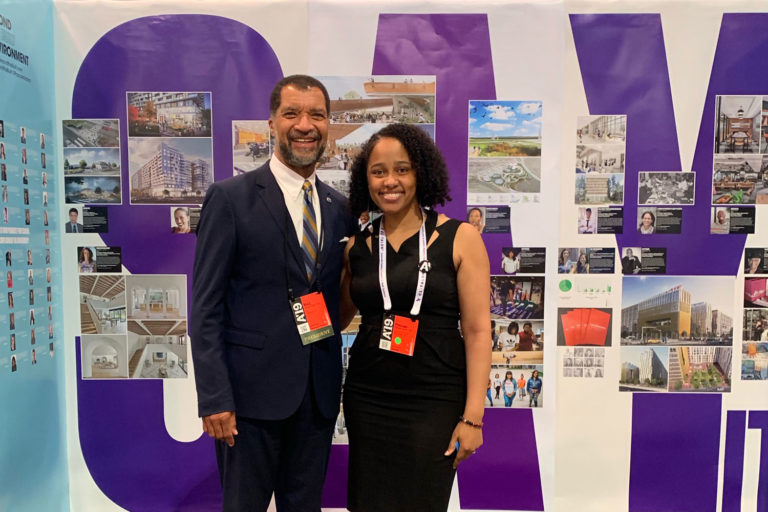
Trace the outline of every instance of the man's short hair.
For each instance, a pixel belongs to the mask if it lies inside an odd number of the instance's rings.
[[[270,96],[270,114],[274,115],[280,107],[282,90],[285,86],[292,86],[298,89],[307,90],[313,88],[319,88],[325,97],[326,114],[330,116],[330,98],[326,88],[320,81],[313,77],[306,75],[297,74],[288,76],[279,81],[274,87]]]
[[[69,213],[69,214],[76,213],[74,214],[79,214],[78,210],[76,209],[78,208],[70,208]]]

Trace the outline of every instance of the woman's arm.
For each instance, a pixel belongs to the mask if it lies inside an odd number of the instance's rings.
[[[470,224],[462,223],[458,229],[454,243],[454,263],[457,270],[457,283],[461,320],[461,327],[464,338],[467,370],[467,396],[463,416],[467,420],[478,424],[482,422],[487,378],[490,372],[491,354],[490,303],[488,299],[490,295],[490,272],[488,256],[480,234]],[[460,448],[455,461],[454,466],[471,455],[474,451],[482,445],[482,430],[461,422],[455,428],[447,455],[452,452],[455,442],[459,441]]]
[[[353,235],[348,241],[344,253],[344,267],[342,271],[340,301],[340,320],[342,330],[347,328],[358,311],[352,301],[350,292],[351,274],[351,268],[349,258],[349,252],[354,244],[355,237]]]

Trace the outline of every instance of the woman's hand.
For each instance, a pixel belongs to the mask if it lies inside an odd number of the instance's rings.
[[[453,432],[449,446],[444,455],[449,456],[456,451],[456,443],[459,442],[459,448],[454,460],[453,465],[454,469],[457,468],[458,464],[473,455],[483,443],[482,428],[473,427],[463,422],[459,422]]]

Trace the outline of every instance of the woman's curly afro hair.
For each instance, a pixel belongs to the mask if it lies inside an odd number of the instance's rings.
[[[385,137],[397,139],[403,146],[411,160],[411,164],[416,172],[417,184],[417,200],[421,206],[432,208],[437,204],[444,205],[446,201],[450,201],[448,175],[444,159],[436,145],[427,133],[419,127],[409,124],[397,123],[388,125],[372,136],[363,146],[361,152],[354,161],[351,168],[350,203],[350,208],[354,216],[358,217],[362,212],[377,208],[368,192],[367,172],[368,164],[372,150],[380,139]]]

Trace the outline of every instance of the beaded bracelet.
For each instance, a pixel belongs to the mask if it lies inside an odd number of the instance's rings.
[[[483,423],[482,422],[476,423],[470,420],[465,418],[462,416],[460,416],[459,419],[460,422],[468,425],[474,428],[478,428],[479,429],[483,427]]]

